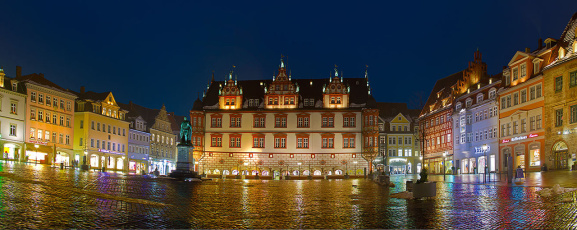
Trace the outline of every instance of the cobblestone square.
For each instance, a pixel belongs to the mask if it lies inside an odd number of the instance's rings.
[[[332,180],[216,180],[197,183],[174,181],[170,179],[117,173],[88,172],[72,169],[62,170],[48,166],[0,161],[0,228],[224,228],[450,228],[483,229],[506,228],[552,228],[569,229],[577,227],[576,202],[558,202],[560,197],[544,200],[535,193],[542,188],[531,186],[511,186],[502,183],[482,184],[462,176],[450,176],[452,181],[437,183],[438,193],[436,199],[422,200],[409,200],[389,198],[390,194],[405,190],[404,181],[415,176],[393,176],[392,181],[396,184],[396,188],[386,188],[366,179]],[[432,180],[443,181],[442,176],[431,176]],[[575,197],[575,193],[568,193],[563,197]],[[572,172],[554,172],[564,175]],[[548,179],[553,176],[541,176]]]

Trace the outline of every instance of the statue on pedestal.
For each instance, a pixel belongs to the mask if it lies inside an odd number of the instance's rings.
[[[191,138],[192,128],[189,121],[188,121],[186,117],[184,117],[184,121],[181,123],[180,136],[180,144],[178,145],[188,145],[188,146],[192,145],[191,142]]]

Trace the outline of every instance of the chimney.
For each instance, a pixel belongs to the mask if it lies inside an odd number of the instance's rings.
[[[16,66],[16,77],[21,77],[22,69],[22,67],[20,66]]]
[[[530,53],[530,48],[525,48],[525,52],[528,53]]]
[[[541,38],[539,38],[538,43],[538,48],[539,50],[543,48],[543,42]]]
[[[80,93],[84,94],[85,92],[85,86],[81,86],[80,89]]]

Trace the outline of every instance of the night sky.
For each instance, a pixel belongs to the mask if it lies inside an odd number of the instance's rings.
[[[428,95],[436,80],[466,68],[475,50],[480,49],[491,74],[498,74],[517,51],[526,48],[536,49],[538,38],[559,38],[570,18],[577,10],[577,1],[456,1],[451,3],[442,1],[378,1],[371,3],[360,1],[345,3],[306,1],[241,1],[229,2],[207,1],[66,1],[3,1],[0,5],[0,63],[8,76],[15,76],[15,65],[23,66],[23,74],[44,73],[46,78],[66,88],[78,91],[81,85],[95,92],[112,91],[118,101],[126,103],[130,101],[152,108],[160,108],[164,102],[168,110],[186,116],[198,94],[205,89],[213,70],[217,80],[223,80],[234,64],[238,80],[253,79],[271,79],[278,67],[281,54],[286,56],[285,61],[294,78],[326,78],[337,64],[344,78],[362,77],[367,64],[373,94],[378,102],[410,102],[414,95]]]

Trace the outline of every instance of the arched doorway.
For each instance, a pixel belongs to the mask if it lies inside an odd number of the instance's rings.
[[[569,157],[567,144],[562,141],[558,141],[553,147],[552,152],[555,160],[554,164],[556,169],[567,169],[568,167],[568,161]]]

